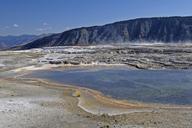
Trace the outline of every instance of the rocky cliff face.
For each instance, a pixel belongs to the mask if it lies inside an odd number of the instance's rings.
[[[113,43],[136,42],[144,42],[142,41],[151,42],[163,42],[167,43],[172,42],[181,42],[192,41],[192,17],[160,17],[158,18],[143,18],[125,21],[118,22],[102,26],[84,27],[63,32],[63,33],[56,34],[46,37],[37,40],[26,45],[21,46],[20,49],[26,49],[42,47],[56,46],[79,45],[83,45],[106,44]]]

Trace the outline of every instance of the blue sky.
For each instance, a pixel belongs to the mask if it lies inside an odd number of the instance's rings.
[[[53,33],[61,32],[69,29],[84,26],[101,25],[112,22],[130,19],[141,17],[147,17],[170,16],[188,16],[192,15],[192,0],[0,0],[0,35],[13,35],[30,34]]]

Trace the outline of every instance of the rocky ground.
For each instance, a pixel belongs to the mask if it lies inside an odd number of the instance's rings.
[[[62,66],[69,65],[67,66],[76,65],[80,66],[85,65],[93,65],[124,64],[129,66],[132,68],[142,68],[146,69],[153,68],[159,69],[166,68],[174,68],[176,69],[191,68],[190,62],[192,58],[192,45],[171,45],[165,46],[159,45],[151,46],[147,45],[140,46],[134,45],[136,46],[114,46],[80,47],[52,48],[48,48],[29,51],[19,51],[11,52],[13,51],[0,52],[0,128],[191,128],[192,124],[192,111],[191,107],[187,108],[182,108],[178,107],[165,109],[161,106],[155,105],[152,111],[140,111],[117,115],[111,115],[106,114],[96,115],[86,111],[79,106],[79,102],[81,98],[84,98],[84,105],[91,104],[99,105],[100,101],[98,100],[94,100],[85,94],[81,94],[80,96],[74,96],[75,90],[65,87],[56,87],[54,83],[41,83],[37,80],[31,80],[21,79],[23,73],[36,69],[37,70],[45,68],[44,65],[48,64]],[[114,111],[114,108],[107,104],[103,104],[103,110],[110,108],[110,111]]]
[[[84,117],[81,117],[77,114],[75,114],[71,111],[66,108],[70,108],[68,107],[74,108],[76,100],[71,97],[63,96],[63,90],[51,89],[33,85],[29,84],[25,84],[16,82],[12,82],[3,80],[0,80],[0,117],[0,128],[70,128],[93,127],[97,127],[97,122],[93,120],[88,119]]]
[[[113,65],[117,65],[121,64],[126,65],[131,68],[146,69],[192,69],[192,44],[164,44],[148,45],[110,45],[88,46],[75,46],[57,47],[53,47],[33,50],[19,51],[4,51],[0,52],[1,59],[0,60],[0,71],[6,68],[13,69],[13,67],[23,67],[31,65],[35,65],[36,66],[48,64],[64,66],[69,65],[69,66],[74,65],[82,66],[83,65],[107,65],[111,64]]]
[[[48,63],[53,64],[63,64],[65,65],[69,64],[73,65],[92,64],[122,64],[126,65],[130,67],[141,69],[160,69],[164,68],[169,69],[187,69],[192,68],[192,45],[163,45],[160,44],[156,45],[139,45],[105,46],[100,46],[74,47],[70,47],[44,48],[43,53],[47,55],[40,59],[40,62]]]
[[[125,114],[110,116],[108,114],[96,115],[89,113],[78,107],[78,97],[74,96],[74,90],[69,88],[63,87],[57,87],[53,85],[48,85],[40,83],[37,81],[30,81],[14,79],[4,79],[0,79],[0,128],[190,128],[192,124],[191,117],[192,119],[192,112],[191,108],[182,109],[178,108],[170,109],[155,108],[153,111],[145,112],[133,112]],[[97,102],[94,103],[97,104]],[[110,110],[113,111],[113,109]]]

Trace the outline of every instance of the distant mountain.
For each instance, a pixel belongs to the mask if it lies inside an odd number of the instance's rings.
[[[33,41],[46,36],[48,34],[44,34],[40,35],[29,35],[13,36],[0,36],[0,49],[5,49],[19,45],[23,45],[25,44]]]
[[[187,16],[189,17],[166,17],[146,18],[142,18],[124,21],[113,23],[102,26],[84,27],[70,30],[62,33],[56,34],[39,39],[25,45],[16,48],[19,49],[26,49],[43,47],[56,46],[79,45],[84,45],[107,44],[114,43],[137,42],[163,42],[167,43],[174,42],[181,42],[192,41],[192,16]]]

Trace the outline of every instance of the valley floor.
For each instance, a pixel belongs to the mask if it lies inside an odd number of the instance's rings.
[[[66,85],[59,85],[59,84],[37,79],[26,79],[21,76],[24,74],[35,70],[57,68],[55,69],[71,68],[71,65],[79,66],[76,61],[71,61],[66,65],[62,57],[66,57],[66,54],[57,53],[51,54],[50,48],[48,51],[29,51],[11,52],[13,51],[0,52],[0,128],[109,128],[150,128],[190,128],[192,125],[192,110],[191,106],[174,106],[155,104],[134,103],[114,100],[115,99],[108,98],[93,90],[82,88],[78,88]],[[192,48],[185,47],[187,48],[183,54],[190,58]],[[58,62],[59,59],[62,59],[62,64],[54,64],[51,62]],[[70,52],[70,57],[75,58],[79,58]],[[180,58],[182,54],[179,52],[177,57]],[[91,53],[83,53],[87,55]],[[80,96],[77,95],[79,91]],[[106,62],[104,65],[108,65]],[[115,65],[116,63],[110,63]],[[56,54],[59,56],[54,56]],[[173,55],[176,55],[174,52]]]

